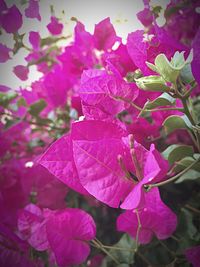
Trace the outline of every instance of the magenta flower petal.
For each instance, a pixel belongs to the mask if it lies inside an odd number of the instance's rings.
[[[45,221],[42,212],[40,208],[33,204],[30,204],[25,207],[25,209],[20,211],[19,213],[18,222],[18,228],[20,235],[21,238],[28,241],[28,243],[38,251],[42,251],[46,250],[49,246],[47,239]]]
[[[69,135],[65,135],[50,146],[49,148],[40,159],[39,162],[40,164],[49,170],[49,172],[56,176],[56,177],[71,188],[80,193],[87,194],[86,190],[83,188],[79,181],[78,176],[76,169],[76,167],[73,160],[72,149],[71,139]]]
[[[135,212],[136,211],[126,211],[126,212],[120,215],[117,220],[117,230],[121,232],[126,232],[130,235],[135,239],[137,234],[138,224],[137,216]],[[146,211],[147,212],[143,213],[139,212],[140,220],[142,227],[139,234],[139,243],[144,244],[145,244],[149,243],[152,239],[153,235],[153,230],[152,232],[151,228],[154,224],[155,223],[151,220],[150,213]],[[147,223],[147,228],[145,228],[145,223],[144,225],[145,220]]]
[[[52,35],[58,35],[62,33],[63,28],[63,24],[61,23],[59,23],[59,21],[56,17],[52,16],[51,17],[51,21],[47,26],[47,28]]]
[[[200,246],[195,246],[197,247],[193,247],[186,249],[185,254],[186,257],[189,262],[193,264],[191,265],[194,267],[200,267]]]
[[[120,40],[120,38],[116,36],[116,33],[114,28],[110,21],[110,18],[107,18],[95,25],[94,36],[95,47],[99,50],[106,50],[111,49],[115,42],[119,40]]]
[[[91,194],[99,200],[108,205],[112,207],[119,207],[120,202],[129,191],[132,185],[131,181],[126,178],[119,165],[117,159],[117,155],[124,155],[124,149],[122,141],[115,139],[103,139],[105,140],[91,141],[73,141],[73,146],[74,158],[78,173],[80,181],[84,188]]]
[[[17,77],[23,81],[27,80],[28,78],[29,71],[28,67],[22,65],[18,65],[14,67],[13,71]]]
[[[9,8],[6,11],[5,9],[1,15],[1,25],[4,30],[8,33],[14,33],[18,31],[21,27],[23,22],[22,19],[22,15],[19,10],[14,4],[13,6]]]
[[[81,140],[94,141],[111,138],[112,139],[118,139],[123,137],[126,136],[126,131],[124,130],[119,126],[117,124],[100,121],[96,121],[90,120],[92,121],[86,121],[76,122],[72,124],[72,130],[71,134],[72,140]]]
[[[41,21],[41,17],[39,11],[39,4],[38,0],[29,0],[29,4],[27,8],[25,10],[25,16],[29,18],[36,18],[40,21]]]
[[[30,196],[30,193],[34,192],[34,194],[33,198],[35,203],[41,207],[46,208],[54,209],[58,209],[66,207],[65,198],[68,191],[68,188],[54,176],[45,168],[40,165],[35,165],[35,164],[31,167],[25,168],[25,171],[21,179],[21,183],[23,187],[23,190],[24,194]],[[23,92],[23,95],[26,99],[27,101],[27,92],[30,93],[28,90],[26,93]],[[32,96],[32,91],[31,94]]]
[[[152,22],[153,22],[153,18],[152,13],[149,8],[146,8],[146,6],[143,10],[137,13],[137,17],[145,27],[147,27],[151,26]]]
[[[140,221],[142,226],[139,235],[139,243],[145,244],[150,242],[154,233],[158,239],[166,239],[175,231],[177,223],[177,218],[175,214],[163,203],[160,197],[158,189],[154,188],[149,192],[145,196],[145,200],[146,204],[144,208],[138,210]],[[138,221],[136,213],[133,209],[132,211],[127,211],[119,216],[117,222],[117,230],[122,231],[129,233],[135,239],[138,227]]]
[[[29,31],[29,41],[32,46],[32,47],[34,50],[38,50],[40,47],[40,36],[38,32],[31,31],[30,33]]]
[[[146,193],[144,190],[143,186],[144,184],[145,183],[141,182],[139,183],[133,187],[132,191],[128,194],[123,202],[120,206],[122,209],[133,210],[131,209],[136,209],[137,207],[144,206],[145,197],[144,199],[144,197]]]
[[[13,267],[11,266],[20,267],[43,267],[43,265],[41,261],[40,260],[36,260],[30,259],[29,254],[29,248],[30,248],[27,243],[19,238],[12,229],[10,229],[8,225],[5,226],[4,224],[0,223],[1,248],[0,251],[0,266],[3,267]]]
[[[7,6],[4,0],[0,0],[0,9],[1,13],[2,11],[7,9]]]
[[[138,68],[135,66],[128,53],[126,45],[120,44],[120,45],[116,50],[109,52],[104,53],[103,56],[103,61],[105,61],[105,65],[115,74],[119,76],[121,75],[122,77],[126,76],[127,72],[132,72]]]
[[[200,66],[200,29],[199,29],[193,41],[192,48],[193,46],[193,60],[191,65],[192,69],[192,72],[195,78],[199,85],[200,87],[200,76],[199,72]]]
[[[100,121],[85,121],[78,123],[74,123],[72,126],[73,154],[80,181],[84,188],[91,194],[99,200],[113,207],[118,207],[120,202],[131,189],[133,185],[132,181],[128,180],[125,176],[119,165],[118,160],[119,155],[126,158],[127,161],[130,160],[127,154],[129,153],[127,148],[122,141],[122,137],[126,135],[126,132],[124,131],[117,125]]]
[[[3,63],[10,59],[10,57],[9,52],[12,51],[12,50],[5,45],[4,45],[0,43],[0,63]]]
[[[79,92],[79,94],[84,103],[90,105],[94,106],[98,108],[104,112],[111,115],[115,115],[125,109],[125,105],[123,101],[119,101],[118,98],[124,98],[129,100],[133,100],[137,97],[138,93],[138,89],[132,85],[127,83],[121,78],[119,78],[113,75],[108,74],[105,70],[88,70],[83,72],[81,79],[81,86]]]
[[[46,227],[47,229],[48,240],[51,248],[55,256],[57,264],[62,267],[64,267],[79,264],[85,261],[90,252],[90,248],[88,242],[94,238],[96,234],[96,229],[95,224],[91,216],[85,212],[81,210],[77,209],[66,209],[62,211],[57,211],[51,214],[48,218]]]
[[[94,46],[94,39],[92,35],[88,32],[85,30],[85,26],[80,22],[77,22],[77,23],[74,29],[75,39],[75,45],[76,45],[87,51],[89,48],[90,52]]]
[[[140,171],[142,174],[142,179],[137,183],[121,205],[120,207],[124,209],[136,209],[136,208],[144,206],[145,202],[144,203],[145,198],[144,198],[146,193],[143,187],[145,183],[146,184],[156,183],[157,182],[164,178],[167,173],[168,169],[168,163],[165,159],[161,157],[160,153],[155,149],[154,145],[151,145],[150,150],[150,151],[146,150],[143,146],[135,142],[134,146],[135,154],[139,163],[140,167]]]
[[[146,65],[145,61],[147,61],[147,52],[148,46],[149,46],[147,42],[143,42],[143,30],[138,30],[134,32],[129,34],[128,36],[127,43],[127,49],[130,56],[135,65],[140,69],[146,74],[149,74],[149,71]]]

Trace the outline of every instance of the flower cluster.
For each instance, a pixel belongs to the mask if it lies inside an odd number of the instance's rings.
[[[136,15],[144,26],[144,30],[136,30],[128,35],[126,43],[118,36],[109,18],[103,20],[95,25],[93,34],[86,31],[84,25],[76,19],[73,40],[64,35],[64,24],[55,14],[53,10],[47,28],[50,36],[43,38],[36,30],[28,33],[29,46],[24,44],[24,33],[20,35],[20,30],[26,19],[41,19],[38,0],[29,0],[23,12],[15,5],[10,7],[2,0],[0,0],[0,18],[1,34],[12,34],[15,43],[13,49],[0,42],[0,63],[5,63],[22,48],[28,52],[25,57],[26,65],[16,65],[13,69],[13,74],[23,81],[28,81],[30,67],[35,65],[42,77],[33,82],[28,90],[24,88],[11,89],[4,85],[0,85],[1,141],[0,160],[0,267],[25,266],[57,266],[62,267],[82,265],[99,267],[128,266],[188,266],[189,262],[195,267],[199,266],[199,244],[200,240],[198,220],[199,212],[199,203],[195,200],[200,196],[197,189],[200,167],[200,107],[199,89],[200,83],[199,69],[200,65],[200,31],[198,23],[200,5],[195,1],[171,1],[164,12],[166,22],[161,28],[156,22],[162,7],[151,5],[150,1],[144,1],[144,10]],[[60,40],[67,41],[64,47],[59,45]]]

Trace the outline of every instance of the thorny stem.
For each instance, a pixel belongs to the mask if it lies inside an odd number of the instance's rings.
[[[148,191],[152,188],[161,186],[169,183],[174,181],[178,178],[184,174],[193,167],[196,163],[200,161],[200,158],[199,158],[196,160],[186,168],[182,171],[174,176],[162,182],[157,183],[153,184],[149,184],[148,186],[148,184],[144,185],[145,190]]]

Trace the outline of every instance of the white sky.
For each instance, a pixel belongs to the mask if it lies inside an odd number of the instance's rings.
[[[72,34],[75,23],[69,19],[74,16],[85,25],[87,31],[93,33],[94,25],[105,18],[110,17],[118,36],[122,37],[125,41],[128,34],[138,29],[142,29],[143,27],[137,19],[136,14],[143,9],[143,0],[56,0],[40,0],[40,14],[42,18],[41,23],[36,19],[31,19],[24,17],[24,23],[19,32],[22,33],[26,32],[25,42],[28,46],[28,35],[29,31],[38,31],[43,38],[49,35],[46,26],[50,20],[50,5],[54,5],[55,15],[61,18],[65,27],[63,31],[64,35]],[[0,84],[8,86],[16,90],[20,86],[24,87],[30,85],[32,81],[36,80],[42,75],[37,72],[35,66],[31,67],[28,81],[23,82],[16,77],[12,72],[13,67],[20,64],[25,65],[26,63],[24,58],[27,53],[24,49],[21,49],[14,58],[3,64],[0,64],[0,75],[1,79]],[[2,37],[0,37],[0,42],[3,43],[12,48],[13,44],[12,35],[6,34]],[[160,1],[154,0],[150,2],[154,5],[160,5],[165,6],[170,1]],[[19,7],[18,1],[9,1],[5,1],[9,6],[15,3]],[[23,9],[23,11],[26,7],[26,4]],[[62,12],[64,9],[64,16]]]

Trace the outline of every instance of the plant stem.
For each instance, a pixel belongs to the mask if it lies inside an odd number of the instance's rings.
[[[196,124],[189,110],[187,103],[187,99],[183,98],[181,99],[184,109],[185,112],[184,112],[188,118],[190,120],[191,124],[195,126]]]
[[[170,254],[174,256],[176,255],[176,253],[170,250],[165,243],[158,239],[158,241]]]
[[[136,213],[138,224],[137,232],[136,233],[136,246],[135,251],[139,250],[138,249],[139,234],[142,226],[141,223],[139,215],[137,208],[135,211]]]
[[[102,247],[109,249],[117,250],[126,251],[134,252],[134,249],[120,247],[112,246],[102,245]]]
[[[50,126],[50,125],[38,122],[30,121],[32,120],[26,120],[26,119],[23,121],[27,122],[32,125],[42,126],[51,128],[53,130],[61,130],[59,131],[64,130],[64,128],[60,128],[55,126]]]
[[[100,249],[112,259],[115,263],[119,265],[120,263],[110,252],[105,249],[101,243],[102,242],[98,242],[95,240],[90,241],[96,246],[94,247],[96,247]]]
[[[176,236],[172,235],[169,237],[171,238],[177,242],[181,242],[180,241]]]
[[[10,118],[18,120],[22,122],[23,121],[28,123],[32,125],[42,126],[51,128],[53,131],[53,129],[55,130],[59,130],[61,131],[62,130],[63,132],[64,128],[60,128],[55,126],[51,126],[48,124],[47,124],[40,122],[35,122],[31,120],[26,119],[25,117],[23,118],[18,117],[12,114],[11,114],[4,112],[0,114],[1,115],[9,116]]]
[[[133,249],[121,247],[118,247],[109,245],[105,245],[100,242],[97,238],[93,239],[101,246],[108,249],[119,250],[121,250],[133,252],[135,251],[135,248]]]
[[[186,204],[185,207],[190,210],[196,213],[200,214],[200,210],[197,209],[193,207],[188,204]]]
[[[149,261],[138,251],[137,252],[138,256],[146,263],[148,267],[153,267]]]
[[[183,111],[188,118],[193,127],[196,127],[196,123],[188,107],[188,102],[189,92],[188,90],[187,94],[183,95],[182,94],[179,98],[182,102],[184,109],[184,111]],[[200,150],[200,135],[198,131],[196,132],[193,128],[193,132],[196,138],[195,142],[193,138],[192,138],[194,142],[198,149],[199,152]]]
[[[144,106],[143,108],[139,106],[133,102],[125,98],[121,97],[112,97],[117,100],[121,100],[128,103],[133,107],[142,112],[153,112],[164,111],[175,110],[179,111],[184,112],[184,109],[183,108],[173,107],[158,108],[152,109],[144,109]]]
[[[149,184],[144,185],[144,188],[147,190],[145,191],[149,191],[151,188],[155,187],[158,187],[169,183],[174,181],[178,178],[184,174],[193,167],[196,163],[200,161],[200,158],[199,158],[196,160],[186,168],[182,171],[174,176],[164,181],[154,184],[151,184],[147,185]]]

